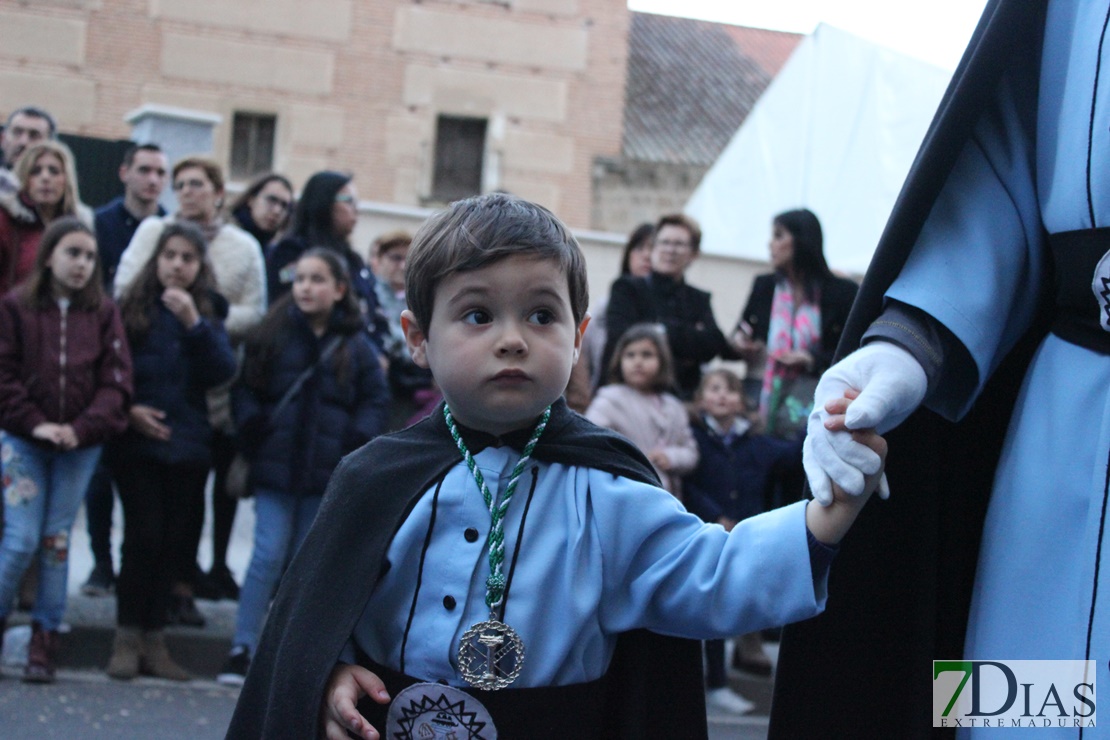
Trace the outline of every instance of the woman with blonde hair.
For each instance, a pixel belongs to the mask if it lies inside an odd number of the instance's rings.
[[[80,203],[73,155],[65,144],[54,140],[45,140],[28,147],[16,162],[14,174],[21,186],[17,193],[0,193],[0,294],[5,293],[23,281],[33,271],[35,258],[42,235],[48,225],[60,217],[77,215],[88,226],[92,226],[91,212]]]

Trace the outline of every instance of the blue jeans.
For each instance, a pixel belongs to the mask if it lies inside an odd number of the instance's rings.
[[[4,531],[0,546],[0,619],[6,619],[24,574],[37,551],[41,554],[38,590],[31,617],[48,630],[56,630],[62,622],[66,606],[69,540],[73,523],[101,454],[100,445],[65,452],[49,448],[22,437],[0,431],[0,463],[3,471]]]
[[[241,589],[233,645],[244,645],[254,654],[270,602],[276,592],[283,571],[298,549],[314,519],[323,496],[304,497],[262,489],[256,491],[254,496],[256,518],[253,548],[249,567]]]

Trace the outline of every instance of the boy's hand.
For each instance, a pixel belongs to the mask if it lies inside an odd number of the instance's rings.
[[[806,523],[815,538],[826,544],[836,544],[842,539],[873,492],[885,486],[884,470],[888,443],[874,430],[846,430],[844,423],[844,414],[858,392],[850,389],[845,392],[845,397],[829,402],[825,408],[830,416],[826,422],[831,430],[844,430],[850,433],[854,441],[866,447],[876,454],[879,459],[878,470],[865,477],[862,493],[852,495],[833,482],[831,489],[831,502],[812,501],[806,509]]]
[[[881,499],[889,498],[889,487],[884,470],[887,447],[885,440],[874,429],[852,430],[846,427],[846,413],[849,406],[859,395],[859,390],[847,389],[843,397],[829,402],[824,406],[830,417],[823,424],[831,431],[843,431],[849,433],[855,442],[866,447],[879,456],[879,472],[864,477],[864,498],[877,491]],[[846,491],[833,481],[832,486],[833,500],[843,501],[847,498],[860,498],[860,495]],[[877,476],[878,483],[873,482]]]
[[[827,426],[828,416],[825,405],[829,400],[839,398],[852,388],[860,389],[859,400],[847,413],[846,426],[855,429],[875,428],[882,432],[893,429],[914,411],[926,395],[927,381],[925,371],[909,352],[886,341],[875,341],[868,344],[842,360],[823,374],[815,391],[815,406],[807,425],[807,435],[804,443],[803,464],[814,497],[826,504],[831,501],[833,481],[852,494],[863,491],[865,477],[874,473],[879,463],[876,455],[867,447],[858,443],[843,427],[836,429]]]
[[[390,698],[381,679],[375,674],[361,666],[340,663],[333,670],[325,694],[325,703],[323,716],[325,737],[329,740],[346,740],[348,730],[364,740],[378,740],[379,734],[359,712],[356,707],[358,700],[364,695],[368,695],[375,701],[381,704],[389,703]]]

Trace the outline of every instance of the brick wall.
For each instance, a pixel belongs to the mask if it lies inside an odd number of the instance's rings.
[[[422,205],[428,192],[436,116],[443,114],[488,117],[487,164],[498,187],[544,202],[575,227],[590,225],[593,196],[592,168],[595,158],[619,155],[629,16],[625,0],[512,0],[496,3],[479,0],[238,0],[44,0],[34,3],[0,0],[0,114],[31,102],[54,111],[64,132],[123,139],[131,133],[124,115],[145,104],[166,105],[222,115],[215,133],[217,159],[229,160],[231,116],[237,109],[278,115],[275,166],[299,183],[314,171],[326,167],[354,171],[361,197],[407,205]]]

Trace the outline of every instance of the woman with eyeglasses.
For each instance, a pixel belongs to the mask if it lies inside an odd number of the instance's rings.
[[[160,237],[169,223],[186,221],[199,226],[207,242],[207,254],[217,285],[217,292],[229,303],[224,325],[233,347],[240,343],[248,330],[261,321],[266,309],[265,263],[259,242],[251,234],[222,218],[221,211],[225,190],[222,168],[214,161],[205,157],[193,156],[177,161],[172,172],[172,182],[178,205],[176,212],[167,217],[150,217],[144,220],[121,257],[115,280],[115,295],[122,296],[154,252]],[[230,597],[237,594],[229,586],[235,584],[225,566],[220,568],[227,545],[237,502],[223,491],[226,471],[234,455],[233,428],[230,411],[229,388],[230,384],[211,390],[208,397],[209,420],[216,431],[212,447],[213,463],[217,474],[212,498],[215,513],[214,566]],[[190,512],[190,519],[186,524],[195,543],[192,562],[180,564],[171,602],[170,622],[203,627],[205,619],[195,606],[194,595],[198,572],[195,561],[204,519],[203,495],[200,506]]]
[[[230,220],[244,230],[256,238],[265,253],[267,249],[288,226],[294,203],[293,186],[285,176],[275,173],[266,173],[259,176],[228,206],[227,211]]]
[[[382,311],[376,294],[375,277],[362,258],[352,247],[349,240],[358,221],[358,197],[351,175],[333,171],[321,171],[312,175],[306,183],[297,203],[291,233],[275,245],[267,257],[266,266],[270,304],[291,290],[296,262],[304,252],[313,247],[324,247],[338,252],[345,260],[350,273],[352,289],[357,297],[362,317],[379,351],[384,346],[389,334],[388,321]]]
[[[613,283],[606,312],[607,338],[602,367],[609,367],[619,338],[633,325],[639,323],[656,323],[664,332],[674,361],[675,391],[683,401],[691,399],[700,382],[702,365],[727,351],[727,341],[715,321],[708,292],[696,288],[685,281],[686,271],[699,255],[701,231],[695,220],[681,213],[662,216],[656,224],[650,254],[650,271],[645,276],[624,275]]]

